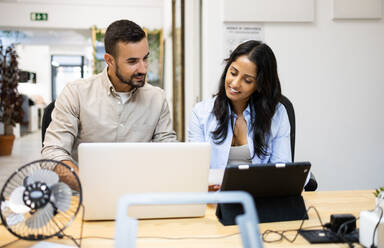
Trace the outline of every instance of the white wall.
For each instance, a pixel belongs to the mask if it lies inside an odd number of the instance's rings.
[[[163,82],[164,88],[170,109],[171,115],[172,117],[173,111],[172,104],[173,100],[172,95],[173,82],[172,77],[172,17],[172,1],[168,0],[163,0],[163,4],[164,8],[163,13],[163,28],[164,50],[164,62],[163,64],[164,68],[164,72],[163,76],[164,80]]]
[[[20,83],[18,87],[19,92],[28,95],[38,95],[42,96],[47,104],[51,102],[51,55],[82,55],[91,60],[91,47],[86,45],[79,46],[51,45],[21,45],[23,44],[15,46],[19,57],[19,69],[24,70],[35,72],[37,76],[36,84],[28,83]]]
[[[32,41],[40,44],[36,45],[18,45],[19,63],[19,68],[25,70],[29,70],[37,73],[37,84],[20,84],[19,89],[21,92],[29,95],[34,94],[42,95],[48,104],[51,100],[51,77],[50,56],[54,54],[84,55],[91,60],[91,45],[79,38],[79,34],[72,34],[67,32],[68,37],[65,37],[65,41],[53,42],[55,34],[66,34],[64,30],[77,30],[81,33],[86,33],[94,24],[99,28],[105,28],[114,21],[120,19],[129,19],[134,21],[141,26],[151,29],[158,29],[162,28],[163,22],[163,2],[166,0],[139,0],[135,1],[111,0],[107,2],[100,0],[20,0],[16,2],[0,2],[0,29],[9,30],[33,30],[42,36],[45,30],[47,34],[46,44],[44,41]],[[41,12],[48,13],[48,21],[30,21],[30,12]]]
[[[18,89],[20,93],[28,95],[41,95],[44,99],[47,104],[51,101],[51,74],[50,47],[46,45],[18,45],[16,48],[19,58],[19,68],[23,70],[31,71],[36,73],[36,84],[28,83],[19,83]]]
[[[201,87],[200,83],[201,79],[200,75],[201,75],[200,36],[200,1],[185,1],[185,9],[187,10],[185,13],[185,29],[186,31],[184,36],[185,40],[185,52],[184,56],[185,62],[185,127],[185,134],[187,138],[187,129],[189,124],[189,120],[190,114],[195,103],[200,102],[200,91]]]
[[[382,95],[384,91],[384,20],[348,20],[338,21],[332,20],[332,0],[315,1],[315,22],[297,23],[264,22],[265,42],[271,46],[277,58],[280,77],[284,94],[293,102],[296,113],[296,161],[310,160],[319,183],[319,189],[324,190],[355,189],[368,189],[384,186],[384,159],[382,155],[384,151],[384,116]],[[203,0],[203,98],[206,99],[216,92],[220,75],[222,71],[222,12],[221,0]]]
[[[88,29],[94,25],[100,28],[105,28],[114,21],[120,19],[126,19],[133,20],[141,26],[144,26],[150,29],[162,27],[162,10],[163,0],[120,1],[116,0],[104,1],[87,1],[83,0],[75,1],[56,0],[44,1],[22,0],[15,3],[7,2],[0,2],[0,26],[7,27],[14,27],[53,28]],[[30,12],[39,12],[48,13],[48,21],[30,21]]]

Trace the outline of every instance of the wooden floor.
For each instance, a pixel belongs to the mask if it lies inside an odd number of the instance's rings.
[[[5,182],[12,173],[18,168],[27,163],[35,160],[40,159],[41,143],[41,131],[39,131],[22,136],[23,137],[16,138],[11,156],[0,156],[0,189],[2,188]]]

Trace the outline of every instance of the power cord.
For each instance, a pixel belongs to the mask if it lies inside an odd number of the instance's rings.
[[[239,234],[241,233],[237,232],[231,234],[219,236],[214,236],[196,237],[173,237],[155,236],[139,236],[136,238],[141,239],[160,239],[173,240],[177,240],[194,239],[198,239],[196,240],[203,239],[223,239],[228,238]]]
[[[298,236],[300,231],[311,229],[315,227],[321,227],[323,231],[324,235],[328,236],[335,233],[331,231],[331,223],[327,223],[323,224],[322,220],[318,211],[315,207],[311,206],[307,209],[306,214],[312,209],[315,211],[320,224],[319,226],[314,226],[303,228],[303,227],[305,220],[305,214],[303,217],[300,225],[298,229],[284,230],[283,231],[267,230],[262,233],[262,238],[263,242],[270,243],[276,242],[280,241],[284,239],[291,243],[295,242]],[[336,233],[337,237],[341,240],[348,244],[350,248],[354,247],[351,241],[346,238],[345,235],[346,234],[348,229],[348,225],[352,223],[358,219],[359,218],[351,220],[350,220],[343,223],[338,229]],[[294,235],[293,239],[289,239],[286,235],[287,232],[296,232],[295,237]],[[273,234],[277,235],[277,238],[271,240],[268,236],[271,234]]]
[[[74,238],[77,240],[93,239],[101,239],[110,240],[114,240],[114,238],[110,237],[94,236],[86,236],[79,238]]]
[[[85,212],[85,208],[83,204],[81,205],[82,211],[82,218],[80,230],[80,238],[74,238],[73,236],[69,235],[68,235],[64,232],[62,228],[59,227],[59,226],[53,218],[52,220],[56,226],[60,229],[60,231],[57,235],[58,238],[61,239],[65,237],[69,239],[79,248],[81,248],[82,241],[83,237],[82,236],[83,232],[84,216]],[[76,241],[79,240],[79,243]]]
[[[384,212],[383,208],[378,205],[377,208],[381,210],[380,216],[378,221],[374,229],[372,240],[372,246],[371,244],[370,248],[376,248],[375,244],[374,246],[375,237],[377,230],[383,216],[383,212]],[[372,211],[374,211],[373,209]]]
[[[8,246],[20,240],[21,239],[17,239],[12,241],[11,241],[1,246],[0,247],[1,248],[7,247]]]
[[[358,218],[347,221],[340,225],[337,232],[336,233],[337,237],[338,237],[343,241],[348,244],[349,247],[352,248],[354,247],[353,243],[349,240],[348,239],[345,235],[346,234],[348,229],[348,225],[358,220],[359,218],[358,216]]]
[[[137,236],[137,239],[156,239],[175,240],[195,239],[197,240],[202,239],[223,239],[228,238],[239,234],[241,233],[237,232],[231,234],[219,236],[213,236],[195,237],[191,236],[191,237],[186,236],[184,237],[176,237],[156,236]],[[113,240],[115,239],[110,237],[94,236],[86,236],[81,238],[84,240],[85,239],[100,239]],[[77,240],[80,240],[80,238],[77,238]]]
[[[308,229],[316,227],[322,227],[325,233],[327,232],[321,219],[320,215],[318,211],[315,207],[311,206],[306,210],[306,214],[303,217],[300,225],[298,229],[294,229],[279,231],[271,230],[267,230],[262,233],[262,238],[263,242],[270,243],[272,243],[280,241],[283,239],[287,240],[288,242],[292,243],[297,239],[300,230],[306,230],[302,228],[306,219],[305,218],[305,217],[312,208],[315,211],[319,221],[321,225],[308,227],[305,229]],[[296,233],[293,239],[290,239],[284,234],[288,232],[293,232],[295,231]],[[269,240],[267,236],[271,234],[276,234],[278,237],[278,239]]]
[[[262,233],[262,238],[263,242],[268,243],[272,243],[280,241],[283,239],[284,239],[291,243],[295,242],[299,233],[298,231],[301,230],[305,230],[314,228],[321,227],[321,225],[316,225],[318,226],[314,226],[306,227],[306,229],[292,229],[280,231],[272,230],[267,230]],[[294,238],[293,239],[289,239],[285,234],[285,233],[289,233],[287,232],[297,232]],[[269,240],[267,237],[272,234],[276,234],[278,237],[278,239]]]

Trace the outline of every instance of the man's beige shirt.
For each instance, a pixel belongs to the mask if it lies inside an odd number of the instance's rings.
[[[147,83],[141,88],[131,91],[127,101],[123,103],[114,88],[108,77],[106,68],[103,72],[87,79],[81,79],[67,84],[58,98],[55,103],[55,107],[52,113],[52,121],[47,129],[43,146],[42,153],[43,158],[58,160],[68,160],[77,161],[77,149],[79,144],[85,142],[167,142],[176,141],[176,135],[172,128],[172,124],[170,116],[169,107],[163,90]]]

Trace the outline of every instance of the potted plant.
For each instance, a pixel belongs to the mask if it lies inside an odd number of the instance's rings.
[[[379,206],[383,208],[383,212],[384,210],[384,187],[379,187],[381,188],[376,189],[374,193],[376,200],[376,206]]]
[[[15,137],[13,131],[13,127],[22,120],[24,114],[22,108],[23,97],[19,93],[17,89],[18,83],[18,66],[17,55],[15,50],[13,46],[9,46],[6,50],[0,43],[0,122],[2,122],[4,126],[4,134],[0,134],[0,155],[9,155],[11,154]]]

